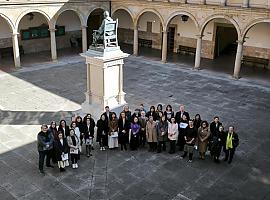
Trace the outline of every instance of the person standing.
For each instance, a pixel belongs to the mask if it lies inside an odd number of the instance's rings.
[[[214,162],[219,163],[220,161],[219,159],[221,152],[222,147],[225,140],[226,134],[224,131],[224,127],[221,125],[220,127],[219,125],[219,130],[218,132],[214,132],[214,134],[212,136],[212,143],[210,151],[211,151],[211,155],[213,156],[214,160]],[[225,147],[224,149],[226,149],[226,144]],[[225,151],[224,151],[225,153],[227,152]]]
[[[159,120],[160,122],[162,115],[163,117],[163,110],[162,110],[163,108],[162,104],[158,104],[157,106],[156,113],[158,122]]]
[[[168,121],[168,138],[170,142],[170,148],[169,153],[171,154],[175,153],[176,145],[176,141],[178,137],[178,124],[176,122],[174,116],[173,118],[172,116],[171,121],[172,122]]]
[[[138,117],[134,117],[133,122],[131,124],[131,132],[130,147],[131,150],[137,150],[139,146],[139,138],[140,128],[141,128],[139,124]]]
[[[146,117],[149,119],[151,115],[153,117],[153,121],[156,121],[157,119],[157,114],[155,110],[155,106],[151,106],[149,111],[146,113]]]
[[[131,112],[128,105],[125,105],[122,112],[124,112],[129,123],[131,122]]]
[[[82,153],[82,147],[85,142],[84,139],[84,135],[85,127],[82,119],[81,116],[77,116],[75,120],[76,126],[77,127],[79,128],[80,134],[80,139],[81,145],[80,143],[81,149],[81,155]]]
[[[167,119],[170,123],[171,122],[171,118],[174,117],[174,113],[172,109],[172,107],[169,103],[166,107],[166,110],[164,112],[164,116],[166,117],[166,121]]]
[[[129,131],[130,127],[129,122],[126,116],[125,112],[122,111],[120,114],[120,116],[118,121],[118,125],[119,131],[118,136],[119,142],[121,146],[121,152],[123,149],[127,150],[127,146],[126,145],[129,141]]]
[[[189,121],[187,119],[186,115],[184,114],[180,120],[180,123],[177,125],[179,125],[178,130],[179,134],[178,135],[178,139],[177,144],[179,147],[179,151],[183,151],[184,149],[185,142],[185,138],[184,137],[186,133],[186,129],[188,128]]]
[[[229,160],[228,161],[229,165],[231,163],[236,149],[239,144],[239,138],[237,134],[235,133],[234,128],[233,126],[230,126],[227,134],[226,141],[226,150],[224,162],[225,161]]]
[[[139,118],[139,123],[141,128],[140,131],[140,137],[139,142],[140,140],[140,146],[141,144],[144,148],[146,141],[146,129],[147,119],[145,115],[145,111],[143,109],[141,112],[141,116]]]
[[[166,143],[168,139],[168,122],[166,121],[166,117],[163,115],[160,120],[157,124],[157,128],[158,142],[158,146],[157,153],[159,153],[163,150],[164,151],[166,151]]]
[[[112,116],[112,112],[110,110],[109,106],[105,106],[105,112],[103,114],[105,117],[106,122],[109,127],[109,121],[111,120]]]
[[[95,122],[92,118],[86,118],[86,122],[84,130],[84,137],[86,149],[86,156],[88,157],[92,156],[91,151],[93,143],[94,134]]]
[[[157,148],[157,128],[156,123],[153,118],[150,114],[149,119],[146,125],[146,135],[147,141],[149,145],[149,151],[152,152],[150,151],[154,152]]]
[[[194,126],[196,129],[197,131],[201,126],[202,122],[200,114],[196,114],[194,120]]]
[[[53,135],[48,131],[48,126],[45,124],[44,123],[41,127],[41,131],[38,133],[37,138],[37,144],[39,155],[39,170],[41,174],[45,174],[44,171],[43,166],[44,168],[44,160],[46,156],[46,166],[49,167],[53,168],[54,167],[50,164],[51,154],[50,156],[51,151],[50,151],[53,147],[53,143],[54,139]]]
[[[67,137],[68,147],[69,145],[70,151],[70,158],[71,156],[72,167],[73,169],[78,168],[78,156],[80,143],[80,139],[76,136],[74,129],[70,129],[70,136]]]
[[[96,141],[99,142],[100,148],[101,151],[105,151],[106,150],[105,147],[108,142],[107,143],[108,137],[108,126],[105,115],[103,113],[100,118],[97,122],[97,137]]]
[[[205,154],[207,150],[208,140],[208,139],[210,135],[209,125],[208,125],[207,121],[202,121],[201,125],[202,126],[198,128],[198,141],[199,153],[200,159],[205,160]],[[195,129],[197,128],[194,125]]]
[[[196,129],[195,128],[193,124],[193,120],[189,120],[189,126],[187,128],[186,133],[184,137],[185,140],[184,153],[180,158],[182,159],[186,157],[188,154],[189,158],[188,162],[192,162],[194,147],[197,135]]]
[[[56,126],[57,126],[55,121],[52,121],[48,130],[53,136],[54,140],[57,140],[58,138],[58,132]],[[55,154],[55,149],[53,144],[53,148],[49,151],[51,151],[50,153],[52,160],[52,161],[54,164],[58,162],[57,161]]]
[[[118,120],[116,115],[117,114],[113,112],[112,114],[112,118],[109,123],[109,128],[108,143],[109,149],[118,148]]]
[[[175,117],[176,123],[180,124],[181,119],[183,119],[183,115],[185,115],[188,122],[190,118],[189,113],[185,111],[185,108],[182,104],[179,108],[179,110],[180,111],[176,112]]]
[[[210,123],[210,132],[209,143],[209,147],[210,151],[212,149],[213,141],[213,135],[218,135],[219,127],[223,125],[222,124],[219,120],[219,117],[217,116],[215,116],[213,122]]]
[[[66,161],[68,161],[68,149],[69,151],[68,144],[66,138],[63,138],[63,136],[62,132],[59,131],[58,133],[58,137],[54,142],[55,152],[56,158],[58,162],[58,166],[60,170],[60,172],[64,172],[65,171]]]
[[[70,132],[69,134],[70,131],[69,126],[68,127],[65,120],[61,120],[59,124],[58,131],[61,131],[63,133],[63,137],[67,138],[65,137],[69,136]]]

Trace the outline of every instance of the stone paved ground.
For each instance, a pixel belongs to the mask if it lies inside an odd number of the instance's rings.
[[[140,58],[131,57],[126,60],[124,87],[127,94],[127,101],[133,109],[142,102],[147,106],[154,104],[161,103],[165,104],[170,103],[176,108],[183,103],[192,116],[199,112],[204,119],[211,120],[214,115],[219,115],[225,126],[232,124],[236,126],[241,141],[234,160],[231,165],[224,163],[218,165],[213,163],[209,157],[204,161],[198,160],[196,155],[193,163],[189,164],[184,160],[179,159],[179,151],[176,155],[149,153],[145,148],[135,152],[122,152],[117,150],[102,152],[95,150],[92,158],[88,159],[83,156],[79,163],[79,170],[67,169],[66,173],[60,174],[57,169],[46,169],[46,176],[41,176],[37,169],[36,134],[39,129],[39,124],[55,119],[65,118],[70,121],[71,112],[79,108],[84,99],[85,83],[85,63],[81,60],[60,63],[56,66],[47,65],[33,67],[9,74],[0,73],[0,110],[0,199],[6,200],[13,199],[94,199],[130,200],[137,199],[162,200],[171,199],[175,200],[200,199],[221,199],[266,200],[270,199],[269,142],[270,142],[268,117],[270,113],[270,85],[263,82],[244,79],[237,81],[230,79],[229,75],[217,74],[204,70],[199,72],[190,70],[175,64],[163,64],[157,61],[151,61]]]

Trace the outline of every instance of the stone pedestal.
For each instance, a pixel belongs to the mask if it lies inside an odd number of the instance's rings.
[[[122,52],[119,47],[110,48],[110,50],[99,48],[90,47],[90,49],[80,55],[86,58],[87,72],[87,84],[86,99],[82,106],[82,111],[85,113],[91,113],[93,116],[98,118],[104,109],[105,106],[109,106],[112,111],[122,106],[126,104],[125,98],[125,94],[123,91],[123,67],[124,63],[123,59],[129,56],[127,54]]]

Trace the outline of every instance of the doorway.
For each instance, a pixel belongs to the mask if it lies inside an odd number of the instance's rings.
[[[169,27],[168,32],[167,43],[168,47],[167,48],[169,53],[173,53],[174,51],[174,46],[175,38],[174,40],[175,36],[175,27]]]

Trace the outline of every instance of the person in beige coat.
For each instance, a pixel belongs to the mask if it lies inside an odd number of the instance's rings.
[[[207,121],[203,121],[201,124],[201,125],[198,130],[198,145],[199,149],[200,159],[205,159],[205,153],[207,149],[208,141],[209,135],[210,137],[210,132],[209,127]]]
[[[149,116],[149,120],[146,125],[146,135],[147,141],[149,144],[149,151],[155,151],[157,148],[157,125],[155,121],[153,120],[153,116]]]

